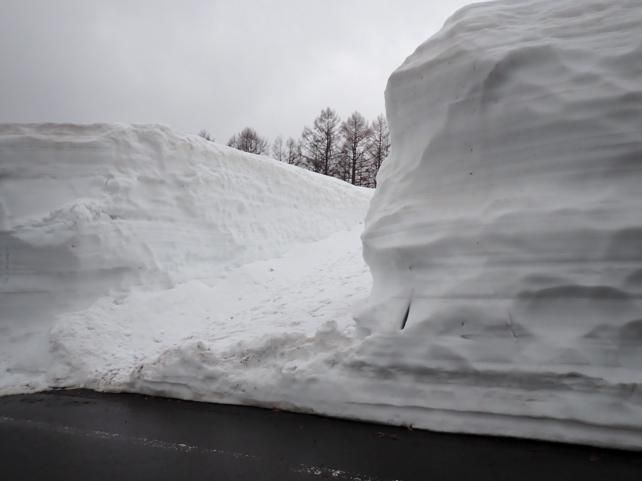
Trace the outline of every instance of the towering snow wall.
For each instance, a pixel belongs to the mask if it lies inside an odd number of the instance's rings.
[[[0,326],[54,317],[58,312],[88,305],[97,297],[136,284],[168,286],[180,281],[218,276],[231,266],[280,254],[293,243],[317,240],[358,223],[361,209],[346,208],[346,204],[366,207],[370,196],[365,190],[265,158],[236,151],[195,137],[179,137],[165,127],[154,126],[41,124],[37,125],[0,125],[0,322]]]
[[[642,445],[642,168],[642,3],[637,0],[509,0],[472,5],[453,15],[440,32],[419,47],[390,77],[386,92],[386,107],[392,135],[392,153],[380,172],[363,239],[364,255],[375,279],[369,306],[358,318],[363,328],[383,335],[396,335],[372,351],[386,367],[418,368],[443,375],[418,377],[416,382],[436,382],[444,392],[443,378],[452,385],[479,384],[486,392],[475,406],[452,394],[448,410],[487,413],[484,431],[580,441]],[[510,429],[496,417],[509,415],[560,421],[540,428],[513,425]],[[615,441],[614,426],[638,430],[628,441]],[[428,393],[421,402],[436,408],[439,398]],[[441,428],[468,430],[459,423],[443,421]],[[604,431],[590,432],[594,425],[606,426]]]

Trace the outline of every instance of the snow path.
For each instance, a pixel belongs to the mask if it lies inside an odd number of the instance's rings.
[[[152,292],[134,291],[122,298],[103,298],[87,309],[62,317],[50,332],[54,360],[50,383],[59,386],[81,386],[103,390],[128,390],[142,368],[150,365],[164,370],[166,361],[181,353],[193,363],[200,357],[191,358],[195,351],[217,357],[217,369],[224,369],[229,379],[239,370],[251,378],[252,366],[264,367],[269,360],[278,371],[282,368],[297,369],[298,363],[314,354],[311,341],[318,332],[329,334],[336,347],[350,341],[355,331],[351,316],[358,302],[367,296],[370,285],[370,276],[361,255],[360,234],[363,226],[359,225],[349,231],[340,232],[322,241],[297,246],[282,257],[248,264],[230,271],[223,278],[182,283],[168,290]],[[186,371],[183,375],[190,377],[195,374]],[[317,351],[323,355],[325,346]]]

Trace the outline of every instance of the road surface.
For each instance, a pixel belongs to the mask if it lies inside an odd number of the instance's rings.
[[[585,447],[490,437],[443,434],[254,408],[189,402],[122,394],[101,394],[85,391],[59,391],[49,393],[0,397],[0,459],[2,480],[94,480],[117,481],[123,480],[296,481],[328,480],[341,481],[440,481],[563,480],[594,481],[642,480],[642,453],[614,451]]]

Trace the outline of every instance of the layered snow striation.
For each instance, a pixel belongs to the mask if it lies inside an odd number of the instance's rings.
[[[17,125],[0,125],[0,394],[51,386],[88,385],[111,370],[125,375],[133,363],[205,327],[216,306],[201,297],[218,300],[219,310],[236,293],[227,288],[227,300],[216,296],[231,271],[250,263],[281,256],[299,244],[313,243],[361,224],[371,196],[370,191],[263,157],[240,152],[194,136],[178,136],[165,127],[150,125],[133,126],[114,124],[77,125],[55,124]],[[240,291],[251,289],[258,282],[248,276],[235,287]]]
[[[642,3],[635,0],[540,0],[487,2],[458,11],[436,35],[423,44],[390,77],[386,92],[386,108],[392,136],[392,154],[380,171],[363,238],[364,254],[375,281],[368,307],[358,315],[361,328],[376,334],[363,344],[382,370],[415,373],[417,404],[426,409],[446,409],[462,417],[423,423],[449,430],[477,430],[584,442],[642,446],[642,31]]]
[[[346,184],[262,157],[247,154],[195,137],[181,137],[160,126],[42,124],[44,125],[0,125],[0,254],[0,297],[3,308],[2,316],[34,317],[38,312],[51,317],[58,304],[65,308],[87,303],[111,289],[124,289],[133,284],[168,287],[182,281],[222,275],[226,269],[252,261],[277,256],[294,243],[320,240],[361,220],[354,209],[346,208],[346,204],[367,205],[368,196]]]
[[[367,294],[371,278],[361,256],[360,232],[372,192],[259,157],[248,155],[193,137],[179,137],[163,127],[110,125],[0,125],[0,394],[58,386],[139,392],[207,401],[262,405],[447,431],[496,434],[642,449],[642,260],[641,243],[642,173],[642,53],[639,37],[642,9],[636,1],[537,1],[484,3],[461,10],[392,75],[385,95],[393,140],[392,156],[384,163],[362,238],[365,257],[375,280],[371,296],[353,325],[351,315]]]

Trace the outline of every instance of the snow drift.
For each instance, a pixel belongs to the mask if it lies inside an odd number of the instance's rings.
[[[3,258],[1,299],[4,307],[18,301],[17,314],[25,314],[23,307],[41,305],[51,315],[51,302],[69,307],[90,302],[96,294],[135,284],[172,285],[178,282],[222,274],[225,268],[280,254],[292,243],[315,241],[360,221],[355,211],[345,205],[367,203],[362,193],[338,181],[192,137],[180,137],[160,126],[88,125],[7,125],[0,127],[0,191],[0,220]]]
[[[370,195],[368,191],[267,158],[247,154],[195,137],[181,137],[160,126],[42,124],[42,125],[0,125],[0,367],[3,373],[0,388],[9,386],[24,373],[42,371],[46,352],[59,347],[48,335],[54,320],[69,319],[70,313],[86,309],[105,296],[111,305],[124,301],[134,288],[150,291],[171,288],[187,281],[214,283],[239,265],[279,256],[297,244],[316,241],[361,223]],[[107,338],[97,338],[84,347],[88,355],[104,344],[105,350],[116,348]],[[149,323],[147,335],[165,327]],[[120,329],[131,327],[136,321],[128,320]],[[84,311],[86,328],[92,315]],[[136,313],[142,317],[155,315],[148,311]],[[108,332],[118,329],[114,323]]]
[[[385,96],[394,149],[382,169],[363,233],[364,254],[374,277],[372,293],[354,331],[345,323],[350,291],[367,282],[358,265],[345,259],[313,270],[297,287],[295,298],[304,297],[300,311],[279,308],[277,318],[298,318],[312,328],[304,332],[289,326],[224,348],[213,334],[166,351],[134,372],[127,387],[135,391],[209,401],[264,405],[446,431],[494,434],[642,449],[642,314],[641,305],[642,111],[642,51],[637,30],[642,20],[642,6],[632,2],[529,1],[493,2],[462,9],[391,76]],[[334,309],[316,310],[331,285]],[[309,313],[329,321],[321,326]],[[340,242],[354,249],[349,235]],[[337,264],[345,271],[329,276]],[[316,281],[317,295],[307,287]]]
[[[363,251],[374,278],[373,292],[354,325],[351,314],[367,295],[371,277],[361,255],[361,224],[371,196],[370,191],[191,137],[178,137],[160,126],[0,126],[0,394],[58,386],[139,392],[199,400],[268,406],[447,431],[497,434],[642,449],[642,83],[642,45],[639,40],[642,6],[638,1],[538,0],[483,3],[460,11],[393,74],[385,93],[394,149],[383,167],[363,235]]]
[[[364,255],[375,280],[369,305],[358,317],[361,327],[377,334],[362,346],[383,372],[406,373],[412,396],[401,390],[387,402],[422,410],[443,410],[449,414],[439,419],[424,418],[420,425],[448,430],[493,432],[556,439],[642,447],[642,29],[642,3],[635,0],[542,0],[525,2],[501,1],[474,5],[457,12],[437,35],[425,42],[390,77],[385,95],[392,138],[392,154],[381,170],[363,237]]]

